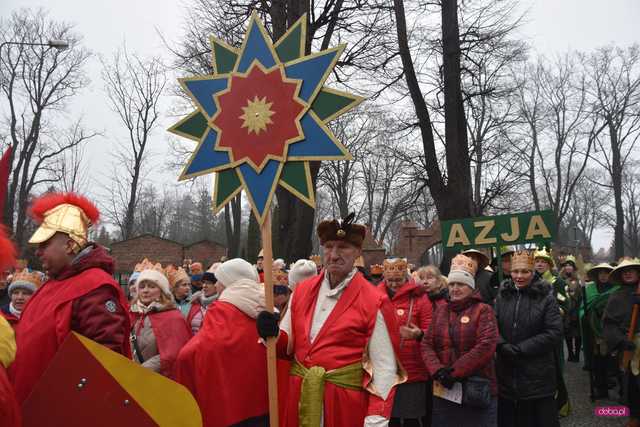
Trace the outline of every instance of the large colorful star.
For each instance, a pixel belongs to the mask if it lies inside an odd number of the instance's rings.
[[[240,48],[236,49],[216,39],[211,39],[215,74],[179,79],[183,88],[198,109],[170,128],[170,132],[197,141],[198,145],[182,172],[181,180],[212,173],[216,174],[213,201],[214,210],[218,211],[243,189],[260,223],[262,223],[271,203],[276,186],[280,185],[313,207],[315,202],[308,161],[321,160],[347,160],[352,157],[328,128],[327,123],[358,105],[362,98],[323,86],[345,46],[341,46],[304,56],[306,33],[306,17],[302,17],[279,41],[273,45],[255,12],[251,18],[245,38]]]

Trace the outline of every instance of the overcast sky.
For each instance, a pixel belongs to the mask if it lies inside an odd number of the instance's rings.
[[[76,24],[76,30],[84,37],[85,45],[97,54],[109,56],[125,41],[129,50],[144,54],[157,54],[169,57],[157,33],[161,33],[169,40],[178,40],[182,31],[185,1],[155,0],[109,0],[105,1],[59,0],[1,0],[0,5],[0,15],[6,17],[14,10],[21,7],[42,7],[48,9],[54,19],[68,21]],[[586,50],[614,42],[621,46],[639,42],[640,0],[522,0],[522,9],[528,11],[527,19],[521,30],[522,37],[530,41],[537,52],[551,54],[569,49]],[[91,170],[96,172],[97,178],[94,183],[105,182],[104,176],[112,170],[106,158],[114,134],[121,127],[105,102],[98,59],[87,67],[92,84],[72,105],[73,113],[82,113],[87,127],[105,132],[105,136],[91,144],[89,161]],[[174,120],[167,116],[154,138],[153,152],[157,153],[156,162],[162,165],[162,156],[166,155],[167,140],[165,130]],[[600,229],[593,240],[594,250],[609,244],[611,233]],[[170,180],[172,175],[160,173],[162,168],[158,167],[158,172],[152,176],[157,180]],[[96,193],[104,194],[104,189],[95,188]]]

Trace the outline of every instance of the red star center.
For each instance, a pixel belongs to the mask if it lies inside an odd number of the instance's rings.
[[[246,75],[234,74],[230,77],[229,89],[217,96],[218,111],[211,122],[219,132],[218,148],[230,149],[233,162],[248,161],[258,172],[270,158],[285,162],[287,143],[302,139],[303,135],[299,125],[299,118],[306,107],[297,97],[298,83],[284,80],[282,71],[277,67],[270,71],[265,71],[255,62]]]

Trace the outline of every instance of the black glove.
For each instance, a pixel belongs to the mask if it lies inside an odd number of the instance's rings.
[[[500,346],[499,350],[501,355],[507,358],[513,358],[511,359],[518,357],[521,353],[521,352],[520,348],[516,345],[508,343],[505,343]]]
[[[434,379],[441,383],[441,384],[448,389],[452,388],[454,383],[455,383],[455,379],[451,375],[453,368],[449,367],[445,367],[439,369],[434,375]]]
[[[625,340],[621,342],[620,346],[620,350],[623,351],[635,351],[636,347],[635,343],[633,341]]]
[[[261,311],[258,315],[256,322],[258,334],[261,338],[266,339],[270,337],[279,337],[279,328],[278,324],[279,318],[279,313],[273,313],[266,311]]]
[[[451,372],[452,371],[446,371],[444,375],[442,377],[440,381],[440,382],[445,388],[450,389],[451,389],[456,381],[456,378],[452,377]]]

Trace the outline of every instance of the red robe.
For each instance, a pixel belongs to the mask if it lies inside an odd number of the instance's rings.
[[[14,391],[12,386],[8,379],[6,371],[3,365],[0,363],[0,426],[5,427],[20,427],[21,425],[20,409],[14,395]]]
[[[268,413],[268,398],[266,348],[263,344],[259,343],[255,320],[245,314],[229,302],[218,302],[208,310],[201,330],[180,352],[177,362],[177,381],[189,389],[197,401],[202,413],[204,427],[226,427],[254,417],[262,416]]]
[[[340,297],[337,303],[312,344],[309,340],[309,334],[320,286],[324,278],[323,274],[312,278],[298,285],[290,303],[291,317],[291,336],[282,333],[278,344],[280,355],[289,340],[296,360],[306,367],[321,366],[328,371],[362,361],[369,340],[373,332],[378,311],[382,313],[397,357],[399,345],[399,329],[393,308],[387,296],[369,283],[360,273],[357,272]],[[379,415],[389,419],[393,405],[394,391],[393,388],[385,400],[364,390],[360,391],[342,388],[326,381],[324,391],[324,427],[347,427],[362,426],[367,415]],[[302,378],[290,374],[286,413],[284,425],[291,427],[298,427],[298,407],[302,382]],[[369,385],[371,378],[365,371],[363,382],[363,388]]]
[[[17,400],[23,403],[44,372],[60,346],[72,329],[73,307],[75,301],[102,287],[110,287],[117,296],[121,307],[125,308],[129,306],[120,287],[110,274],[102,268],[106,263],[112,267],[112,260],[106,257],[105,249],[98,248],[95,253],[87,255],[81,263],[73,265],[59,280],[53,279],[47,281],[26,304],[16,331],[17,352],[15,361],[8,372],[15,388]],[[122,333],[119,348],[127,357],[131,357],[128,333]],[[88,336],[102,343],[100,336],[106,332],[98,327],[95,331],[96,337]],[[92,318],[88,319],[88,323],[99,324],[99,320],[95,313]],[[125,329],[129,330],[128,318],[125,311],[124,316]],[[113,337],[103,336],[105,341]],[[95,307],[100,310],[105,307]]]
[[[191,329],[178,309],[171,309],[166,311],[152,312],[146,314],[130,312],[131,318],[131,324],[135,325],[138,319],[142,318],[139,327],[143,325],[145,315],[149,318],[161,360],[160,374],[169,378],[175,379],[175,362],[180,351],[192,337]]]

